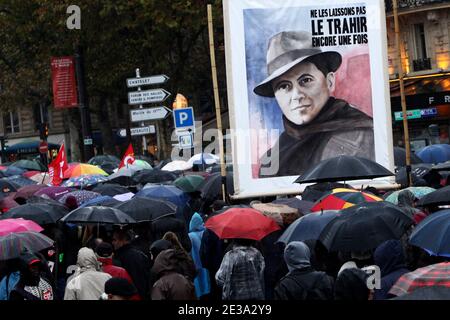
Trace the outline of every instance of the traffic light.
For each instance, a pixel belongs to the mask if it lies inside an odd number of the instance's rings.
[[[41,123],[39,126],[40,139],[44,141],[46,141],[48,137],[49,133],[48,124],[46,123]]]

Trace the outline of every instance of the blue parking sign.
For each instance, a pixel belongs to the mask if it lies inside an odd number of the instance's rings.
[[[193,108],[185,108],[181,109],[177,109],[173,110],[173,113],[175,128],[180,128],[193,127],[194,125],[194,117]]]

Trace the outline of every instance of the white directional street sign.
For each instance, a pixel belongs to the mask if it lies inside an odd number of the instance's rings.
[[[149,126],[143,127],[139,127],[131,128],[131,135],[133,136],[150,134],[154,134],[156,131],[154,124]],[[120,129],[119,134],[122,137],[126,137],[126,129]]]
[[[137,87],[147,85],[164,84],[168,79],[169,81],[169,77],[165,75],[156,75],[152,76],[139,78],[128,78],[127,81],[127,87]]]
[[[152,90],[137,91],[128,93],[128,103],[131,105],[138,105],[148,103],[156,103],[161,102],[165,100],[170,96],[169,92],[163,89],[150,89]]]
[[[132,122],[137,122],[149,120],[158,120],[166,118],[167,116],[171,111],[171,110],[164,106],[158,106],[160,107],[156,107],[144,109],[135,109],[130,111],[130,117]]]

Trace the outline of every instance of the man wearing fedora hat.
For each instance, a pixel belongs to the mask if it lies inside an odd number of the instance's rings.
[[[275,98],[283,114],[284,131],[274,146],[261,158],[260,177],[286,176],[302,174],[306,169],[325,159],[344,154],[359,156],[371,159],[375,158],[374,149],[373,121],[371,117],[360,111],[345,101],[331,96],[335,88],[335,73],[341,65],[342,57],[338,52],[332,51],[323,52],[320,48],[312,47],[312,36],[309,32],[301,31],[285,31],[272,36],[269,41],[267,56],[267,65],[268,77],[254,88],[254,93],[264,97]]]

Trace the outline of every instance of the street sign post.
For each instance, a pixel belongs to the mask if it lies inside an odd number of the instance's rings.
[[[143,127],[139,127],[131,128],[131,135],[134,136],[150,134],[154,134],[156,131],[156,129],[154,125],[150,125],[150,126]],[[119,132],[119,136],[124,137],[128,136],[127,135],[126,133],[126,129],[120,129]]]
[[[141,86],[148,85],[162,84],[169,80],[169,77],[165,75],[156,75],[152,76],[139,78],[131,78],[127,79],[127,87],[137,87]]]
[[[152,90],[137,91],[128,93],[128,103],[131,105],[138,105],[148,103],[158,103],[164,101],[170,96],[169,92],[163,89],[150,89]]]
[[[177,132],[183,131],[184,132],[188,131],[193,132],[195,132],[194,114],[193,109],[191,106],[190,108],[186,108],[173,110],[174,125],[176,129]]]
[[[164,106],[160,106],[160,107],[149,108],[145,109],[140,109],[130,110],[130,117],[132,122],[137,122],[149,120],[156,120],[165,119],[171,111],[171,110]]]

